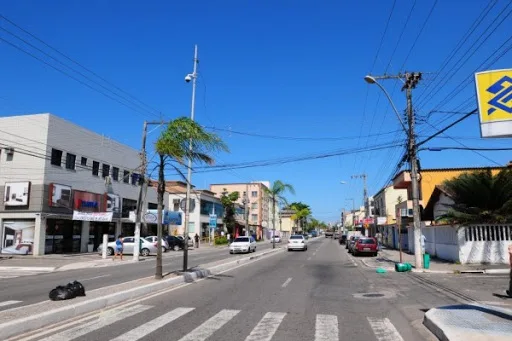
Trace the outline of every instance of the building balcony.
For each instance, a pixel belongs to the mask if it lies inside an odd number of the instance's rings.
[[[406,189],[410,186],[411,182],[411,177],[410,172],[404,171],[399,174],[393,179],[393,187],[396,189]]]

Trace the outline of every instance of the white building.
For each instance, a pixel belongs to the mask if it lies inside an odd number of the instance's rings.
[[[0,218],[1,253],[26,253],[36,255],[60,253],[86,252],[96,248],[102,241],[102,234],[107,233],[112,240],[117,234],[134,235],[134,223],[129,218],[129,212],[135,210],[139,193],[140,161],[139,151],[50,114],[37,114],[0,118]],[[148,209],[156,209],[156,190],[149,188],[146,198]]]

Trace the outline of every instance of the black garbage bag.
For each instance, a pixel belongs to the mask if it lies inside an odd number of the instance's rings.
[[[75,296],[86,296],[84,286],[79,282],[75,280],[75,281],[68,283],[67,288],[71,289],[73,292]]]
[[[49,296],[50,300],[54,301],[71,299],[72,298],[76,297],[71,289],[70,289],[66,286],[57,286],[56,288],[50,291]]]

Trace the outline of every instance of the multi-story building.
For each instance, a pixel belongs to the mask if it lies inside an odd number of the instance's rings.
[[[391,185],[390,185],[383,188],[376,194],[374,196],[375,215],[381,218],[385,218],[385,222],[381,225],[388,225],[396,223],[396,210],[395,206],[400,202],[407,200],[407,189],[396,189]]]
[[[217,197],[221,197],[223,192],[230,193],[235,192],[239,192],[240,196],[237,202],[238,204],[242,205],[244,197],[246,197],[249,222],[249,227],[252,233],[256,234],[257,238],[260,239],[264,236],[264,230],[268,230],[269,224],[269,208],[270,206],[267,193],[264,191],[269,187],[269,182],[251,182],[249,183],[238,183],[216,184],[211,184],[210,189]]]
[[[200,190],[192,188],[191,193],[191,199],[188,234],[192,239],[197,233],[203,241],[210,239],[210,218],[214,213],[217,217],[217,228],[213,231],[216,235],[228,233],[224,228],[223,218],[224,216],[224,208],[219,198],[215,196],[215,193],[208,190]],[[184,203],[186,195],[186,183],[179,181],[166,181],[166,193],[164,201],[170,212],[178,212],[182,218],[179,225],[169,225],[169,233],[175,235],[183,235],[184,231],[184,217],[185,213],[183,209],[185,207]],[[243,208],[238,204],[235,208],[235,218],[242,227],[244,223],[243,216]]]
[[[130,217],[130,212],[136,209],[141,180],[139,151],[81,127],[51,114],[0,117],[0,232],[2,253],[10,253],[39,255],[54,253],[93,252],[102,241],[102,235],[107,233],[112,240],[118,234],[133,235],[135,226]],[[146,197],[147,209],[156,209],[156,193],[154,189],[149,189]]]

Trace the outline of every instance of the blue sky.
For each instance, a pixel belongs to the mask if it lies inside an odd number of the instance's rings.
[[[398,143],[403,140],[396,117],[377,86],[367,85],[362,78],[367,74],[396,73],[400,71],[421,71],[427,74],[412,95],[418,114],[418,135],[425,137],[459,117],[446,111],[468,111],[476,108],[473,80],[463,83],[490,56],[503,50],[505,54],[489,69],[509,68],[512,53],[505,52],[511,41],[498,50],[510,37],[509,1],[498,1],[441,72],[440,67],[470,27],[487,7],[487,1],[413,1],[397,0],[387,26],[394,1],[254,1],[247,5],[235,0],[181,2],[147,1],[3,1],[2,14],[49,44],[155,109],[168,119],[190,114],[191,85],[184,82],[184,76],[192,70],[193,44],[199,44],[200,76],[197,89],[196,118],[203,126],[216,127],[232,151],[217,157],[218,164],[319,155],[342,149],[351,150]],[[142,121],[158,119],[158,114],[146,107],[137,112],[111,100],[1,41],[0,46],[0,115],[50,112],[139,149]],[[288,199],[310,204],[316,217],[329,221],[338,219],[342,207],[351,208],[349,197],[362,204],[362,181],[350,176],[367,172],[370,195],[376,193],[390,176],[400,156],[401,146],[388,149],[257,168],[195,174],[193,180],[198,188],[213,183],[279,179],[293,185],[297,193]],[[502,165],[512,159],[510,152],[427,151],[420,154],[422,168]],[[431,141],[430,146],[512,147],[511,139],[480,139],[477,115],[448,130],[447,135]],[[400,112],[405,108],[405,97],[394,80],[382,81]],[[1,27],[17,34],[33,44],[38,42],[2,20]],[[0,31],[0,37],[28,49],[25,45],[4,31]],[[275,136],[268,138],[228,133],[229,129],[250,134]],[[423,118],[433,109],[444,112],[430,114],[429,126]],[[55,63],[35,50],[29,50],[47,61]],[[157,130],[150,134],[151,142],[159,135]],[[407,29],[402,31],[410,12]],[[51,52],[46,46],[38,44],[41,49]],[[454,97],[453,90],[462,89]]]

